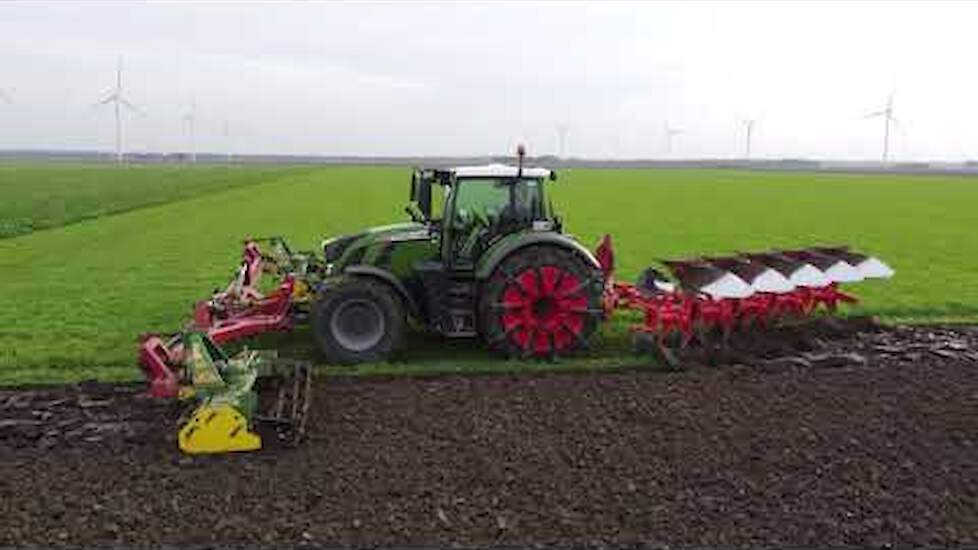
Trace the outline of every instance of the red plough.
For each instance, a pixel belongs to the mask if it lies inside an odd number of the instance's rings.
[[[684,348],[695,340],[707,346],[716,343],[725,346],[734,330],[768,326],[779,321],[812,315],[821,310],[834,313],[840,304],[856,304],[858,299],[839,289],[839,284],[892,276],[893,270],[875,258],[853,252],[843,247],[828,247],[758,253],[742,253],[731,256],[662,261],[674,277],[675,282],[669,281],[657,270],[649,267],[635,285],[614,279],[614,254],[610,236],[605,235],[595,253],[605,275],[605,310],[607,315],[620,308],[641,311],[644,322],[631,328],[639,342],[651,340],[668,361],[674,362],[674,350]]]

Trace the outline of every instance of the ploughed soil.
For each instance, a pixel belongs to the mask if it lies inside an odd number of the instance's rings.
[[[313,545],[622,545],[941,545],[978,543],[978,327],[882,327],[858,318],[783,329],[738,349],[714,367],[694,356],[683,371],[639,370],[611,373],[411,378],[317,379],[306,443],[295,449],[272,446],[258,453],[197,457],[182,456],[175,447],[175,424],[180,406],[143,397],[139,387],[90,384],[51,389],[0,390],[0,545],[308,544]]]

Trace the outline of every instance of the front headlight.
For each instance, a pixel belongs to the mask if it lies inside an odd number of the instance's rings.
[[[358,237],[357,235],[353,235],[349,236],[345,236],[337,237],[325,240],[322,245],[325,261],[328,263],[336,262],[342,255],[345,251]]]

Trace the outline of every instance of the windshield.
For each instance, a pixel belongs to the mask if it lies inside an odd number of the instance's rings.
[[[457,226],[467,225],[475,221],[488,224],[494,221],[504,212],[517,219],[531,219],[543,216],[542,208],[541,185],[537,179],[522,179],[514,184],[516,212],[509,212],[511,179],[480,178],[459,180],[456,189],[453,220]]]

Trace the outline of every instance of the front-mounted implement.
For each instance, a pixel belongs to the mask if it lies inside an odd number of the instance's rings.
[[[140,337],[139,362],[149,382],[150,393],[153,397],[186,400],[192,403],[191,412],[182,419],[178,437],[179,448],[188,453],[213,453],[258,449],[262,440],[256,429],[262,426],[271,426],[279,441],[290,445],[300,441],[304,433],[306,416],[311,396],[311,370],[309,364],[279,359],[274,352],[246,350],[229,357],[218,345],[267,332],[291,330],[295,322],[305,318],[309,300],[310,262],[307,256],[290,252],[283,238],[246,239],[240,266],[229,284],[195,305],[193,319],[183,331],[169,336],[150,334]],[[266,272],[277,277],[270,292],[262,292],[260,283]],[[262,253],[259,242],[272,252],[267,255]]]
[[[754,330],[856,302],[841,285],[894,274],[883,262],[839,246],[662,260],[663,270],[648,268],[635,285],[616,280],[610,236],[593,253],[565,231],[562,218],[555,212],[547,192],[557,175],[550,170],[525,166],[522,147],[515,166],[496,164],[455,168],[415,169],[411,180],[407,222],[371,228],[324,240],[321,253],[293,253],[282,239],[247,239],[241,264],[232,283],[196,306],[191,328],[218,345],[269,331],[287,331],[306,322],[327,364],[386,361],[406,344],[406,328],[410,322],[445,338],[476,338],[505,357],[556,358],[586,349],[595,330],[619,309],[638,310],[644,320],[633,329],[640,344],[651,343],[669,359],[678,362],[676,351],[698,343],[723,345],[737,331]],[[175,397],[188,368],[182,343],[157,336],[143,339],[140,357],[155,396]],[[265,293],[258,284],[262,273],[274,273],[275,281]]]
[[[272,429],[280,443],[297,444],[304,435],[311,390],[311,370],[308,364],[277,359],[274,352],[244,351],[234,356],[227,356],[206,334],[199,332],[184,332],[173,337],[164,351],[178,372],[176,398],[190,403],[178,433],[178,445],[182,451],[191,454],[257,450],[263,444],[257,429],[267,426]]]

